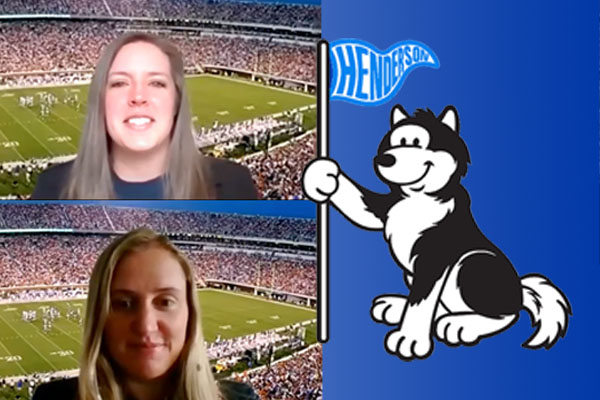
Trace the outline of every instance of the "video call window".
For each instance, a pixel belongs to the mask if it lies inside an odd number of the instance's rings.
[[[38,386],[34,399],[74,398],[78,390],[95,397],[111,398],[118,393],[137,398],[148,398],[145,389],[152,388],[170,398],[183,389],[198,394],[191,398],[233,398],[252,399],[276,394],[285,398],[295,392],[317,397],[321,390],[321,351],[316,332],[316,225],[314,208],[308,201],[284,202],[276,211],[266,202],[166,202],[137,202],[125,208],[119,201],[101,204],[92,201],[84,203],[0,204],[0,273],[3,277],[0,289],[0,393],[9,398],[29,398]]]
[[[107,0],[67,1],[47,0],[40,2],[10,2],[0,6],[0,120],[3,135],[0,139],[0,197],[49,199],[302,199],[301,171],[315,155],[316,99],[316,42],[320,37],[320,3],[297,4],[281,2],[197,1]],[[164,73],[166,98],[150,78],[155,73]],[[126,72],[127,79],[110,88],[113,72]],[[157,51],[155,55],[135,43],[150,45]]]

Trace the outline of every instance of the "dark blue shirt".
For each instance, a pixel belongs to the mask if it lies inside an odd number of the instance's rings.
[[[160,176],[151,180],[143,182],[128,182],[121,179],[114,173],[112,173],[113,186],[117,199],[138,199],[142,200],[163,199],[163,178]]]
[[[216,199],[246,200],[256,199],[258,195],[248,168],[232,161],[217,158],[205,157],[204,161],[210,174]],[[39,175],[32,199],[61,199],[63,191],[68,182],[68,178],[73,161],[56,165],[49,168]],[[120,179],[113,172],[112,176],[115,193],[118,199],[134,200],[139,199],[163,199],[163,177],[144,182],[127,182]]]

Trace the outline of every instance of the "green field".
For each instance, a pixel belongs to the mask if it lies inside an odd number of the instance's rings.
[[[85,305],[83,300],[36,303],[8,304],[0,306],[0,377],[24,375],[39,372],[74,369],[78,367],[78,358],[80,354],[82,329],[77,323],[65,317],[68,308]],[[202,310],[202,317],[205,339],[210,342],[220,334],[223,339],[247,335],[316,318],[315,311],[281,303],[270,302],[259,298],[214,290],[201,290],[199,294]],[[36,310],[51,304],[60,310],[62,316],[55,320],[51,332],[43,333],[41,319],[31,322],[22,322],[21,315],[22,310]]]
[[[35,88],[0,91],[0,163],[38,158],[43,158],[74,154],[76,153],[81,130],[85,117],[88,86],[61,86],[46,88]],[[186,82],[195,126],[211,126],[216,121],[225,124],[254,118],[300,107],[315,104],[315,96],[265,86],[246,81],[214,76],[187,77]],[[49,116],[41,118],[37,92],[52,92],[59,98],[58,104],[54,105]],[[62,102],[66,94],[65,89],[71,93],[77,93],[82,105],[79,110]],[[19,106],[19,96],[34,95],[35,105],[30,108]]]

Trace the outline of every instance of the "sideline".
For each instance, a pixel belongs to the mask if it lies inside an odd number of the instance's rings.
[[[206,77],[217,79],[227,80],[238,83],[243,83],[249,85],[263,88],[283,92],[287,94],[293,94],[304,97],[314,99],[316,103],[316,95],[312,95],[304,93],[272,86],[266,85],[243,79],[239,79],[217,75],[207,74],[203,74],[199,75],[191,75],[187,77],[197,77],[201,78]]]
[[[314,309],[307,307],[298,306],[294,304],[280,302],[272,300],[265,299],[260,296],[249,295],[225,290],[210,288],[204,288],[198,290],[208,291],[212,291],[221,293],[225,293],[235,295],[242,297],[249,298],[262,301],[273,304],[273,303],[288,307],[300,309],[306,311],[312,311],[316,313],[316,309]]]

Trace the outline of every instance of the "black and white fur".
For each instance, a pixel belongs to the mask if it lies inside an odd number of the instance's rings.
[[[475,345],[481,339],[501,332],[516,322],[521,308],[528,311],[537,330],[522,346],[530,348],[550,347],[566,333],[571,308],[564,294],[545,277],[533,274],[519,278],[510,261],[479,229],[471,214],[469,194],[459,182],[466,173],[470,159],[466,145],[459,135],[459,122],[456,108],[449,106],[437,117],[430,111],[418,110],[411,116],[400,105],[392,109],[391,130],[383,138],[374,161],[374,168],[379,178],[389,186],[390,192],[386,194],[375,193],[358,185],[342,172],[335,161],[328,159],[316,159],[306,168],[303,180],[304,193],[315,202],[330,202],[355,225],[368,230],[382,230],[395,260],[404,270],[405,281],[410,290],[409,295],[383,295],[374,299],[370,314],[375,321],[397,326],[386,335],[385,347],[388,352],[406,360],[429,357],[433,349],[432,335],[450,345]]]

